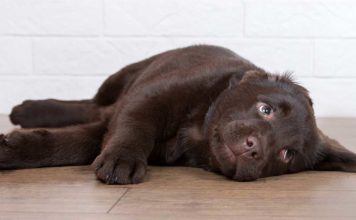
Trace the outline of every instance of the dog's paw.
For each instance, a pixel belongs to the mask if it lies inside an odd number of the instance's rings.
[[[135,184],[143,182],[144,178],[146,174],[147,166],[146,161],[138,158],[139,157],[134,157],[127,155],[122,156],[113,154],[109,154],[104,152],[97,157],[93,163],[93,167],[95,168],[96,175],[98,179],[108,184],[122,184],[120,185],[129,184]]]
[[[38,110],[36,106],[35,101],[33,101],[27,100],[29,101],[24,101],[22,104],[15,106],[10,114],[10,119],[13,124],[22,126],[23,127],[31,127],[33,119],[33,118],[36,114]]]
[[[13,150],[10,146],[9,141],[7,136],[3,134],[0,134],[0,169],[7,169],[14,158],[14,154]]]

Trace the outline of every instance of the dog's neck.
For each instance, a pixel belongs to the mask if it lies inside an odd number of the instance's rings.
[[[185,128],[183,136],[184,140],[184,145],[179,147],[184,147],[183,165],[203,168],[210,171],[216,172],[220,172],[219,167],[217,161],[211,151],[209,142],[208,138],[204,134],[203,127],[193,126],[194,127]]]

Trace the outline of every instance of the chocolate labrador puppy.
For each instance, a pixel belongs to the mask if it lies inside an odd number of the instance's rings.
[[[147,165],[171,165],[197,167],[222,174],[236,181],[252,181],[258,178],[308,170],[336,170],[352,172],[356,171],[356,155],[325,135],[317,128],[311,100],[306,89],[294,82],[288,74],[282,75],[270,74],[227,49],[221,47],[201,45],[168,51],[139,62],[127,66],[107,79],[92,100],[72,101],[47,100],[27,101],[14,108],[10,116],[12,122],[23,127],[8,134],[0,136],[0,169],[13,169],[55,166],[93,164],[98,179],[108,184],[130,184],[144,181]]]

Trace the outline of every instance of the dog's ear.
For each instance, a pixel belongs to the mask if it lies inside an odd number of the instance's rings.
[[[241,74],[235,74],[231,76],[229,83],[229,88],[232,88],[242,83],[253,80],[262,79],[267,79],[268,77],[269,76],[265,73],[255,70],[249,70],[244,73],[242,77]]]
[[[268,79],[268,75],[267,73],[255,70],[249,70],[251,71],[247,71],[244,75],[240,82],[241,83],[247,82],[249,81]]]
[[[320,143],[318,148],[319,154],[319,158],[317,162],[314,166],[314,170],[335,171],[356,172],[356,154],[347,149],[335,140],[330,138],[324,134],[319,130]]]
[[[276,81],[288,83],[292,83],[294,84],[291,73],[287,72],[281,75],[277,74],[272,74],[259,70],[249,70],[244,73],[242,78],[240,74],[234,74],[230,79],[229,84],[229,88],[232,88],[242,83],[251,82],[259,80],[261,80]]]

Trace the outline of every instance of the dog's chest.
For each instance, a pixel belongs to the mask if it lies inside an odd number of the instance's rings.
[[[149,162],[153,162],[150,164],[163,165],[167,165],[198,166],[201,162],[201,156],[205,155],[204,148],[208,148],[207,143],[204,139],[201,132],[200,128],[195,125],[193,126],[180,128],[175,136],[161,143],[157,143],[151,155],[150,154]]]
[[[150,156],[149,161],[151,164],[164,165],[187,165],[194,166],[196,159],[201,152],[204,151],[204,147],[207,147],[204,138],[202,128],[204,121],[205,115],[209,107],[209,103],[200,103],[193,108],[187,109],[187,114],[186,112],[185,117],[180,119],[178,124],[172,123],[167,123],[170,125],[165,128],[165,137],[156,142],[155,146]]]

